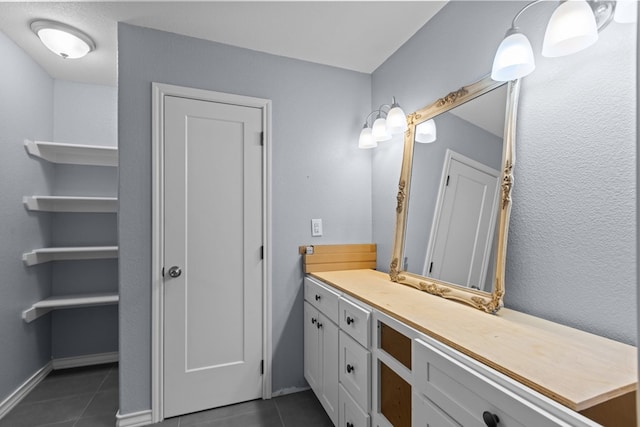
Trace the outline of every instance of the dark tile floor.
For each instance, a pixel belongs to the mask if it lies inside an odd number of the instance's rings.
[[[118,364],[110,364],[90,367],[54,371],[8,414],[0,422],[0,427],[115,427],[115,415],[118,409]],[[257,400],[195,413],[169,419],[153,426],[165,427],[332,427],[333,425],[311,390],[273,398],[269,400]]]

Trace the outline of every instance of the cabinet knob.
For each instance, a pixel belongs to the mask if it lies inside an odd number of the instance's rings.
[[[321,299],[321,296],[317,294],[315,296],[315,300],[318,301]]]
[[[322,328],[323,324],[318,321],[316,325],[318,329]]]
[[[351,365],[349,364],[348,363],[346,367],[347,373],[350,373],[354,371],[356,369]]]
[[[314,324],[315,324],[317,320],[315,319],[317,318],[311,318],[311,323]]]
[[[497,427],[499,423],[499,417],[495,414],[492,413],[488,411],[484,411],[482,415],[484,421],[487,427]]]
[[[347,325],[352,325],[350,324],[354,323],[354,319],[348,316],[347,317],[346,319]]]
[[[347,422],[346,425],[346,427],[354,427],[354,424],[350,422]]]

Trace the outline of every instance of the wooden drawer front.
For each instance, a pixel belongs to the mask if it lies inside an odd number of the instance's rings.
[[[340,405],[339,416],[340,420],[338,426],[341,427],[369,427],[370,423],[370,418],[368,414],[362,410],[344,387],[340,384],[339,397]]]
[[[323,313],[332,321],[338,325],[339,302],[338,304],[339,294],[335,291],[306,276],[304,280],[305,288],[305,299],[311,304]]]
[[[340,382],[351,395],[357,403],[365,412],[369,412],[370,408],[370,386],[371,382],[370,365],[370,352],[361,346],[347,334],[340,330],[339,342],[340,352],[340,363],[339,378]]]
[[[421,394],[414,393],[412,399],[412,427],[461,427],[461,426]]]
[[[346,332],[359,343],[366,348],[369,348],[370,336],[370,321],[371,311],[357,305],[346,299],[341,297],[339,300],[339,312],[340,316],[339,323],[340,329]]]
[[[483,413],[487,411],[498,416],[500,427],[523,426],[532,426],[541,427],[566,425],[549,414],[534,406],[521,397],[490,380],[467,366],[421,340],[414,340],[413,370],[415,391],[423,394],[456,422],[464,426],[484,426]]]

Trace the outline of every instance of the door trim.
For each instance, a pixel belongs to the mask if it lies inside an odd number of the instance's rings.
[[[164,411],[163,390],[163,372],[164,368],[163,351],[164,325],[164,284],[162,278],[164,234],[162,225],[164,220],[164,187],[162,178],[164,174],[164,141],[163,137],[164,119],[164,96],[174,96],[262,109],[264,138],[263,159],[263,201],[262,205],[264,257],[263,262],[263,329],[262,333],[264,369],[263,376],[263,399],[270,399],[272,395],[272,257],[272,228],[271,224],[272,206],[272,177],[271,166],[272,162],[271,137],[271,100],[152,82],[152,89],[152,261],[151,284],[152,288],[151,359],[151,408],[153,424],[162,421]]]

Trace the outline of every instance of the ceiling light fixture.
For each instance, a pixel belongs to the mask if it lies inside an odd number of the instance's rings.
[[[31,29],[40,39],[43,44],[51,51],[65,59],[74,59],[81,58],[90,52],[95,49],[95,43],[88,35],[73,27],[58,22],[47,20],[36,20],[31,23]]]
[[[598,39],[598,32],[605,28],[612,19],[616,8],[616,2],[609,0],[564,0],[554,11],[548,22],[543,42],[542,55],[546,57],[557,57],[569,55],[583,50],[595,43]],[[499,81],[509,81],[523,77],[531,73],[535,68],[533,51],[529,39],[516,27],[516,22],[523,12],[532,6],[546,0],[536,0],[524,6],[515,16],[510,27],[495,54],[491,75],[492,79]]]
[[[378,109],[374,110],[367,116],[359,138],[358,147],[364,149],[373,148],[377,147],[378,142],[390,140],[396,134],[404,132],[407,128],[406,115],[393,97],[391,105],[385,104],[381,105]],[[369,121],[375,114],[376,118],[371,127]]]

